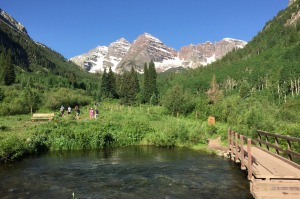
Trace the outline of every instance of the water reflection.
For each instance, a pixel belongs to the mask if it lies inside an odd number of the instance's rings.
[[[124,148],[110,149],[96,151],[76,152],[53,152],[39,157],[31,158],[9,165],[0,165],[0,192],[1,198],[72,198],[73,191],[76,198],[173,198],[229,198],[233,199],[238,198],[252,198],[249,192],[249,184],[244,173],[239,169],[237,165],[230,161],[219,157],[210,156],[201,152],[185,149],[170,149],[151,147],[128,147]]]

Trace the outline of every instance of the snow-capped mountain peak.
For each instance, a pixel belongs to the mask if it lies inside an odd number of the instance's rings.
[[[88,53],[71,58],[72,59],[70,60],[79,65],[88,71],[93,73],[97,72],[104,71],[105,68],[107,68],[111,67],[112,70],[115,71],[118,64],[124,56],[125,56],[131,45],[126,39],[122,38],[112,43],[107,47],[108,46],[99,46],[89,51]]]
[[[144,66],[144,63],[147,62],[154,61],[157,69],[164,71],[164,69],[159,69],[162,65],[158,66],[158,63],[162,63],[166,60],[175,60],[177,56],[177,52],[173,49],[168,47],[165,45],[157,38],[148,33],[145,33],[141,35],[137,37],[137,38],[133,43],[125,56],[121,61],[116,68],[117,72],[120,72],[124,70],[129,70],[132,66],[138,71],[142,71]],[[176,66],[178,66],[178,63],[176,63]]]
[[[144,36],[148,38],[148,39],[158,43],[162,43],[159,39],[146,32],[142,35],[140,36]]]
[[[87,70],[91,72],[103,71],[106,68],[111,67],[114,72],[120,73],[124,71],[129,71],[133,66],[138,72],[143,72],[144,64],[154,60],[157,72],[163,72],[171,68],[182,67],[189,68],[193,68],[209,64],[219,59],[232,50],[238,48],[242,48],[247,44],[245,41],[229,38],[225,38],[220,41],[213,43],[209,41],[195,45],[194,43],[187,46],[183,46],[177,53],[176,50],[165,45],[162,41],[148,33],[144,33],[136,38],[131,45],[124,37],[112,43],[107,47],[103,46],[99,46],[85,54],[77,56],[70,60],[83,67]]]

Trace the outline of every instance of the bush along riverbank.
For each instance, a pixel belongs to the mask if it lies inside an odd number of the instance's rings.
[[[164,147],[194,147],[198,145],[206,145],[208,138],[220,136],[224,139],[226,139],[228,127],[224,124],[217,124],[213,126],[209,126],[207,122],[189,118],[174,117],[167,115],[162,107],[155,106],[127,107],[114,104],[107,104],[100,107],[99,119],[88,119],[88,107],[81,108],[81,116],[79,120],[76,120],[73,113],[71,116],[59,117],[57,113],[54,119],[50,122],[34,122],[30,120],[31,116],[27,115],[0,118],[0,154],[1,162],[8,162],[31,154],[35,154],[47,151],[64,150],[81,150],[100,149],[106,147],[116,147],[134,145],[150,145]]]

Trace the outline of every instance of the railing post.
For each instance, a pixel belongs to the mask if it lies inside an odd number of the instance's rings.
[[[245,170],[244,157],[244,148],[243,147],[244,143],[244,139],[243,135],[240,136],[241,150],[241,169],[244,170]]]
[[[234,136],[235,132],[233,131],[231,131],[231,144],[232,150],[230,151],[232,151],[231,155],[232,153],[231,160],[235,160],[233,158],[233,155],[235,155],[235,151],[233,147],[234,147]]]
[[[258,135],[258,141],[262,140],[261,139],[261,136],[260,131],[257,131]],[[262,146],[261,142],[260,141],[259,144],[261,148]]]
[[[278,139],[275,135],[275,144],[278,148],[279,146]],[[276,151],[277,155],[280,155],[279,150],[277,148]]]
[[[235,162],[238,162],[238,133],[235,133]]]
[[[228,132],[228,151],[230,154],[231,148],[231,143],[230,139],[231,131],[229,128],[227,134]]]
[[[291,148],[291,144],[290,140],[287,140],[288,146],[287,150],[289,151],[293,150]],[[292,160],[292,155],[290,154],[288,154],[289,160],[293,161]]]
[[[268,136],[269,135],[265,135],[265,139],[266,143],[269,143]],[[270,146],[266,145],[267,150],[269,151],[269,147]]]
[[[247,140],[247,144],[248,160],[248,180],[251,180],[252,178],[252,160],[251,145],[251,140],[249,137]]]

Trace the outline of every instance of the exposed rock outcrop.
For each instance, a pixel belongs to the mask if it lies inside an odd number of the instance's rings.
[[[85,54],[71,58],[71,60],[85,69],[90,72],[102,71],[106,68],[111,67],[114,72],[121,73],[125,71],[129,71],[133,66],[138,72],[143,73],[144,63],[154,61],[157,72],[163,72],[170,69],[177,68],[194,68],[207,65],[221,58],[234,49],[243,48],[247,43],[244,41],[234,39],[226,38],[214,44],[208,41],[197,45],[191,44],[192,45],[182,47],[178,52],[174,49],[167,46],[157,38],[147,33],[141,35],[131,44],[123,38],[109,45],[108,47],[104,46],[99,46]]]

